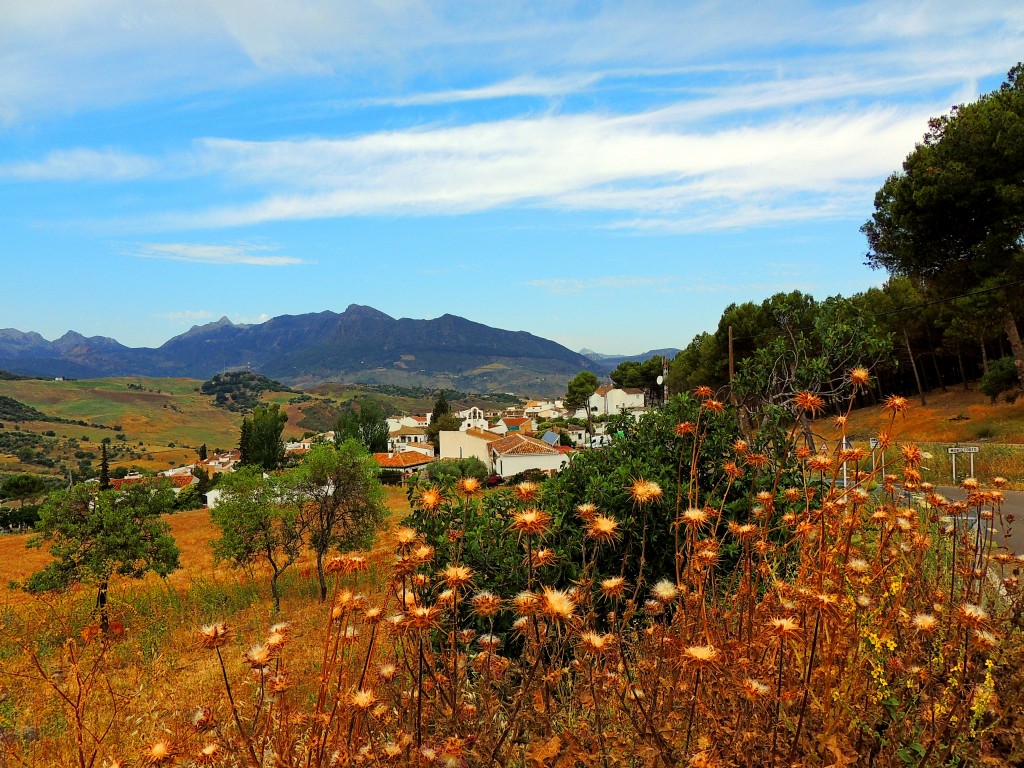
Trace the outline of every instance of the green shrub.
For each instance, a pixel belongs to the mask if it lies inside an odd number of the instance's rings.
[[[1004,357],[990,363],[988,369],[982,377],[979,386],[980,391],[989,396],[994,404],[999,395],[1012,389],[1017,385],[1018,380],[1015,362],[1012,357]]]

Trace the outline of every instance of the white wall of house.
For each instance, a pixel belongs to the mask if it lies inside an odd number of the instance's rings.
[[[499,455],[492,458],[493,464],[492,471],[503,477],[510,477],[524,471],[534,469],[546,471],[557,471],[568,462],[568,456],[561,453],[544,453],[542,454],[515,454]]]
[[[644,407],[644,396],[642,392],[637,393],[627,392],[621,389],[613,389],[608,391],[605,397],[607,413],[612,414],[619,413],[622,409],[631,410]]]
[[[491,472],[491,463],[488,449],[489,441],[462,431],[441,431],[438,436],[439,442],[439,458],[459,459],[474,456],[484,462]]]
[[[434,454],[434,450],[433,446],[424,442],[425,443],[406,443],[398,444],[392,452],[396,453],[413,452],[433,458]]]

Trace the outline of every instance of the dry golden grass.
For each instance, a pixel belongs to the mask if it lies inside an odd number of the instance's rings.
[[[225,565],[215,566],[210,542],[219,535],[206,508],[175,513],[166,517],[180,552],[180,568],[168,577],[167,584],[178,589],[186,588],[195,581],[204,579],[215,580],[238,577]],[[19,589],[11,587],[11,581],[22,581],[52,559],[46,549],[31,549],[26,546],[31,534],[0,535],[0,605],[17,605],[32,600],[31,596]],[[386,503],[391,513],[391,526],[408,513],[408,504],[403,489],[389,486],[386,490]],[[113,589],[129,593],[152,588],[160,584],[160,578],[151,575],[137,583],[115,583]],[[389,528],[378,539],[374,552],[388,552],[393,547]],[[308,552],[297,562],[296,570],[308,575],[315,560]]]
[[[907,396],[912,408],[898,418],[897,426],[901,439],[922,442],[973,442],[979,440],[979,431],[985,433],[992,442],[1024,444],[1024,397],[1012,404],[1001,401],[993,405],[988,397],[975,389],[964,392],[960,386],[950,387],[948,392],[933,391],[926,393],[927,405],[922,407],[918,398]],[[881,417],[882,405],[863,408],[850,412],[846,433],[853,439],[865,439],[876,434]],[[832,439],[838,433],[831,419],[818,420],[816,429]]]
[[[136,764],[172,764],[167,751],[178,751],[181,765],[201,764],[203,748],[220,750],[212,765],[393,766],[714,766],[869,765],[886,768],[1019,764],[1024,755],[1020,627],[1024,608],[1018,560],[967,529],[948,527],[944,515],[966,510],[980,527],[1001,517],[999,493],[974,491],[964,509],[932,494],[921,508],[904,505],[904,491],[920,488],[919,452],[907,450],[877,496],[835,483],[836,466],[865,457],[779,451],[795,461],[777,469],[741,441],[733,448],[752,490],[727,512],[725,499],[691,488],[703,506],[687,505],[639,476],[623,487],[654,524],[675,529],[675,570],[624,589],[599,581],[593,555],[569,584],[559,584],[535,559],[542,549],[581,546],[573,523],[528,511],[539,503],[512,495],[482,497],[464,483],[460,492],[419,496],[416,518],[423,530],[396,532],[380,541],[368,572],[339,559],[331,602],[319,605],[301,568],[289,575],[282,614],[272,615],[259,578],[216,573],[200,548],[209,535],[191,512],[174,521],[188,566],[167,585],[141,584],[118,595],[126,633],[113,639],[88,626],[85,604],[25,605],[7,614],[0,629],[22,649],[3,658],[0,717],[40,727],[37,743],[6,742],[13,759],[27,765],[88,765],[80,750]],[[522,574],[527,592],[481,596],[465,559],[468,524],[493,510],[490,500],[505,506],[521,553],[501,565]],[[679,476],[699,453],[703,435],[686,433],[675,444]],[[614,547],[614,536],[598,537],[593,517],[589,547]],[[279,617],[291,622],[282,642],[267,630]],[[404,514],[404,498],[396,488],[388,493],[394,514]]]

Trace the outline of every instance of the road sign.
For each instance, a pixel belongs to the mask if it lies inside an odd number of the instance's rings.
[[[880,443],[879,439],[875,437],[871,437],[869,440],[869,444],[871,449],[875,449],[879,447]]]
[[[970,454],[970,476],[974,477],[974,454],[979,453],[979,446],[953,446],[946,449],[951,456],[952,470],[952,476],[954,484],[956,483],[956,454]]]

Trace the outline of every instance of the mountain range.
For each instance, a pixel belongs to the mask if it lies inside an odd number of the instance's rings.
[[[343,313],[327,312],[278,316],[257,325],[234,324],[227,318],[195,327],[155,348],[130,348],[109,337],[86,337],[72,330],[51,343],[37,333],[0,328],[0,369],[23,374],[73,378],[125,376],[185,377],[207,379],[220,371],[245,368],[298,387],[325,382],[349,382],[446,387],[482,392],[508,391],[544,395],[564,393],[566,380],[585,368],[603,374],[615,366],[616,357],[591,358],[534,334],[497,329],[449,314],[431,320],[396,319],[371,307],[352,304]]]

